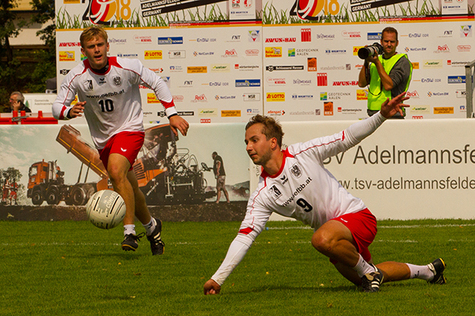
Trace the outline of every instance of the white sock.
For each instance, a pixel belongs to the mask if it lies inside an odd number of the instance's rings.
[[[415,278],[420,279],[427,280],[429,281],[433,279],[434,275],[434,273],[429,269],[428,265],[423,265],[423,266],[406,263],[410,270],[410,277],[411,279]]]
[[[135,229],[135,225],[133,224],[126,224],[128,225],[124,225],[124,236],[130,234],[136,235]]]
[[[374,267],[365,261],[361,255],[359,255],[359,259],[358,262],[355,267],[352,268],[357,272],[357,273],[360,278],[366,274],[376,271]]]
[[[156,224],[156,220],[152,217],[149,223],[143,225],[146,230],[146,235],[151,235],[155,228],[157,223]]]

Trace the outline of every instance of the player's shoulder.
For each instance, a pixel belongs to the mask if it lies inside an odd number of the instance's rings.
[[[285,160],[286,159],[291,158],[295,158],[295,156],[308,149],[314,146],[312,140],[310,140],[306,142],[300,142],[292,144],[287,146],[287,148],[283,151]]]
[[[69,71],[66,75],[64,79],[64,80],[69,82],[73,80],[79,76],[85,73],[86,69],[84,62],[81,62],[71,69]]]
[[[111,57],[109,60],[111,66],[114,66],[125,69],[129,69],[138,72],[143,68],[143,65],[140,60],[136,59],[132,59],[119,57]]]

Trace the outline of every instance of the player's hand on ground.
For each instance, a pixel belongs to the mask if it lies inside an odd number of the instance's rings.
[[[70,110],[68,114],[69,119],[70,118],[81,117],[83,113],[84,107],[84,106],[86,103],[86,101],[81,101],[83,102],[77,102]]]
[[[211,279],[204,284],[204,294],[207,295],[212,295],[219,294],[221,289],[221,286],[213,280]]]
[[[178,134],[177,130],[179,130],[183,136],[186,136],[187,132],[189,128],[189,124],[186,120],[181,117],[177,115],[175,115],[169,118],[170,124],[170,126],[175,135],[179,135]]]
[[[409,97],[405,97],[406,93],[406,92],[401,93],[401,94],[390,100],[388,98],[381,106],[381,113],[385,118],[389,118],[393,116],[399,112],[402,116],[403,114],[402,107],[409,107],[409,105],[407,104],[403,104],[402,102],[409,99]]]

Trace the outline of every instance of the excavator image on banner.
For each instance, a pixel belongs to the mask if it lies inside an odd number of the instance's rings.
[[[205,191],[208,186],[202,173],[212,170],[203,161],[199,167],[196,156],[192,154],[185,148],[177,148],[176,143],[178,139],[170,128],[169,123],[148,128],[145,132],[145,141],[138,158],[132,166],[140,187],[146,198],[147,203],[151,205],[189,203],[200,203],[216,195],[215,191]],[[98,191],[111,187],[107,172],[99,157],[98,151],[82,139],[80,132],[70,125],[63,125],[58,134],[56,140],[71,153],[82,162],[77,182],[69,185],[64,183],[64,171],[61,170],[56,161],[42,161],[34,163],[30,168],[28,186],[27,197],[32,199],[33,205],[40,205],[45,201],[50,205],[55,205],[62,201],[69,205],[85,205],[92,194]],[[87,182],[90,169],[102,179],[98,182]],[[85,171],[84,180],[81,179]]]
[[[144,145],[141,150],[141,154],[134,164],[133,169],[141,189],[146,197],[147,203],[152,204],[200,203],[216,195],[216,191],[205,191],[208,186],[206,180],[203,176],[203,172],[212,170],[203,162],[199,166],[196,156],[190,153],[188,148],[177,148],[178,137],[172,131],[168,123],[148,128],[145,132],[145,138]]]

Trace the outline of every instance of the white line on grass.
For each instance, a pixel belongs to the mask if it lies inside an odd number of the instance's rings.
[[[378,229],[391,228],[405,229],[412,228],[433,228],[454,227],[471,227],[475,226],[475,224],[440,224],[422,225],[416,224],[418,225],[401,225],[389,226],[385,225],[381,226],[378,226]],[[273,230],[290,230],[297,229],[297,230],[301,229],[305,230],[306,229],[314,229],[308,226],[297,226],[293,227],[291,226],[289,227],[266,227],[266,229]]]
[[[0,246],[3,247],[28,247],[61,246],[82,246],[86,247],[95,246],[119,246],[119,243],[60,243],[54,242],[50,243],[46,243],[1,243]],[[253,244],[308,244],[311,242],[309,240],[285,241],[262,241],[256,240]],[[209,242],[170,242],[169,245],[172,246],[194,246],[201,245],[218,244],[221,242],[215,241],[211,241]],[[396,240],[378,239],[373,242],[400,243],[418,243],[418,240]],[[463,239],[459,240],[453,239],[448,239],[447,242],[467,243],[471,243],[475,242],[475,240],[471,239]]]
[[[29,246],[33,247],[38,246],[106,246],[112,245],[117,247],[119,243],[87,243],[79,242],[68,243],[70,242],[61,243],[55,242],[47,243],[41,242],[43,243],[0,243],[0,246],[6,247],[11,246]],[[378,226],[378,229],[390,228],[391,229],[396,228],[400,229],[417,228],[432,228],[455,227],[473,227],[475,224],[436,224],[434,225],[414,225]],[[292,226],[288,227],[266,227],[266,230],[310,230],[314,228],[307,226]],[[219,242],[178,242],[170,243],[170,245],[187,245],[192,246],[196,245],[215,244]],[[376,242],[406,243],[416,243],[419,241],[411,240],[376,240]],[[463,242],[470,243],[475,242],[473,239],[465,239],[461,240],[449,239],[448,242]],[[310,241],[288,241],[287,243],[301,244],[310,243]],[[270,243],[266,241],[256,241],[255,244]],[[279,244],[284,242],[275,242],[274,240],[273,244]]]

